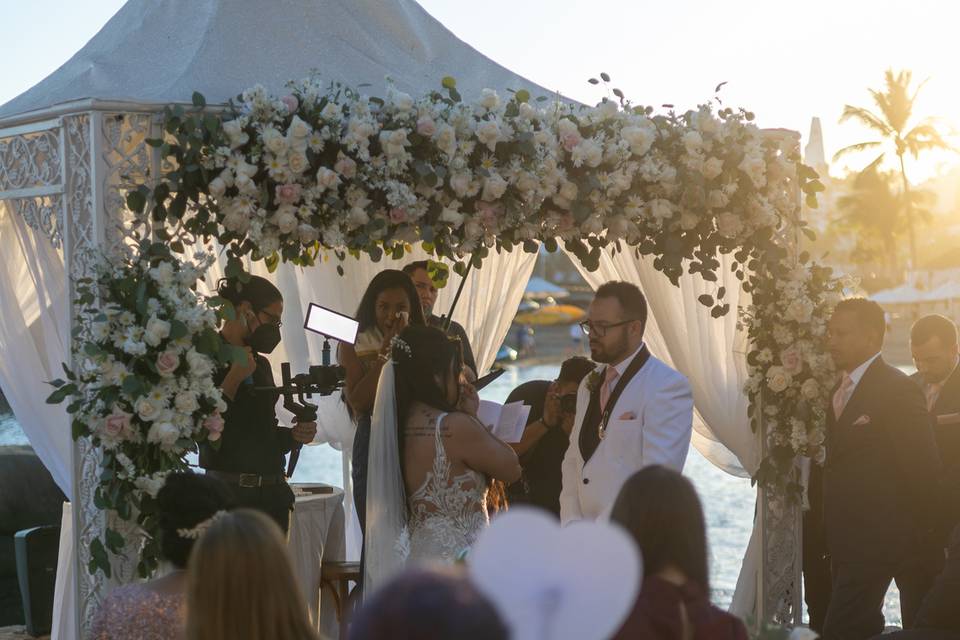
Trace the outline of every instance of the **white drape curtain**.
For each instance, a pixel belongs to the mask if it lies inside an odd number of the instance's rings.
[[[4,302],[0,317],[0,384],[17,420],[38,456],[66,496],[72,496],[72,475],[70,423],[64,405],[49,405],[44,401],[52,389],[44,381],[65,377],[60,364],[68,360],[70,325],[63,257],[46,237],[30,228],[8,202],[0,201],[0,299]],[[63,640],[74,637],[76,594],[71,510],[66,504],[63,513],[56,585],[52,638]]]
[[[630,281],[640,287],[648,300],[649,310],[645,339],[652,353],[688,377],[693,391],[695,410],[692,443],[706,459],[727,472],[742,477],[750,477],[757,470],[760,458],[759,440],[750,428],[747,414],[748,400],[743,390],[747,377],[747,334],[737,326],[738,308],[749,304],[749,295],[743,292],[731,267],[732,255],[719,255],[718,282],[708,282],[698,274],[684,273],[676,287],[653,266],[653,256],[638,257],[630,250],[613,254],[609,251],[603,251],[598,271],[589,272],[571,255],[572,260],[593,289],[610,280]],[[730,609],[739,615],[748,615],[753,612],[761,551],[755,523]],[[697,301],[704,294],[715,296],[720,287],[726,287],[725,299],[730,305],[730,312],[720,318],[712,318],[709,308]]]
[[[341,264],[334,255],[312,267],[301,268],[284,263],[271,275],[262,263],[247,264],[249,271],[272,280],[284,294],[283,341],[270,358],[276,373],[281,362],[289,361],[294,373],[306,371],[307,366],[322,364],[323,337],[302,330],[307,305],[313,302],[352,317],[368,284],[375,274],[385,269],[400,269],[411,262],[430,258],[423,250],[417,247],[398,261],[387,256],[377,263],[364,254],[357,258],[349,257]],[[466,329],[481,374],[493,364],[497,352],[507,333],[535,264],[537,256],[517,249],[511,252],[491,253],[480,268],[470,272],[453,316]],[[354,431],[340,394],[319,400],[317,443],[326,443],[343,452],[343,478],[347,516],[347,558],[359,558],[359,527],[353,510],[349,463]],[[438,292],[435,314],[440,315],[448,312],[462,278],[451,270],[448,284]],[[223,257],[208,273],[207,284],[211,289],[222,275],[225,262]],[[281,422],[289,422],[289,414],[280,410]],[[336,271],[339,264],[345,269],[342,276]],[[332,355],[335,364],[336,346],[333,342]]]

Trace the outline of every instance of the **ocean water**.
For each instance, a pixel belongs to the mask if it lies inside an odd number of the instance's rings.
[[[701,498],[707,523],[710,552],[712,599],[719,606],[724,608],[730,603],[751,532],[756,495],[748,480],[730,475],[713,465],[692,447],[683,472],[694,484]],[[304,446],[294,478],[296,482],[320,482],[343,487],[343,473],[341,452],[328,445]],[[512,389],[525,382],[538,379],[551,380],[558,374],[558,366],[508,366],[505,374],[480,393],[484,399],[503,402]],[[26,437],[12,416],[0,414],[0,445],[28,444]],[[888,594],[885,609],[887,624],[900,624],[899,597],[893,586]]]

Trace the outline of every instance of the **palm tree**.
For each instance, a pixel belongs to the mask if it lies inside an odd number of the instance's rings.
[[[933,149],[952,150],[952,146],[943,138],[937,119],[928,117],[911,126],[918,95],[926,81],[922,82],[911,93],[912,72],[904,70],[895,74],[889,68],[885,73],[885,91],[869,89],[874,102],[879,109],[879,114],[862,107],[846,105],[840,119],[840,123],[853,119],[880,135],[880,139],[853,144],[838,151],[834,156],[835,160],[847,154],[880,147],[887,147],[864,171],[879,164],[891,147],[898,158],[902,188],[902,199],[910,245],[911,267],[916,268],[916,250],[913,213],[913,199],[905,168],[904,155],[909,152],[916,160],[921,151]]]

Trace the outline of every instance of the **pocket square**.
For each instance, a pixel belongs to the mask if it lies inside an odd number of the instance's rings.
[[[951,413],[949,414],[941,414],[936,416],[936,420],[938,425],[960,424],[960,413]]]
[[[870,416],[866,415],[862,415],[853,422],[853,426],[864,426],[870,424],[871,420]]]
[[[632,411],[628,411],[622,415],[617,419],[622,420],[633,420],[637,418],[636,413]]]

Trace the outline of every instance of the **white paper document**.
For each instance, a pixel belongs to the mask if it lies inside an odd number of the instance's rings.
[[[521,440],[530,411],[531,407],[520,402],[514,402],[504,405],[492,401],[481,400],[478,412],[478,418],[482,424],[488,428],[493,434],[506,443],[516,443]]]

